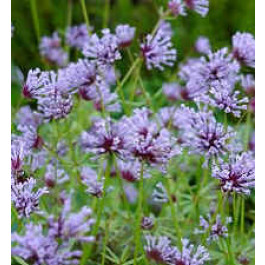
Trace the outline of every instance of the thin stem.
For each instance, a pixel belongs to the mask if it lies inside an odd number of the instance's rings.
[[[246,130],[245,139],[245,144],[244,148],[245,146],[245,151],[249,150],[248,149],[248,145],[250,133],[251,125],[251,114],[250,110],[248,110],[247,117],[246,126],[247,126]]]
[[[72,2],[72,0],[68,0],[67,15],[67,26],[71,26],[72,22],[72,5],[73,7]]]
[[[118,92],[126,82],[137,65],[140,61],[140,58],[137,58],[131,66],[130,68],[122,80],[118,85],[115,92],[118,93]]]
[[[40,30],[39,21],[37,9],[36,0],[30,0],[30,4],[31,10],[34,26],[35,31],[37,39],[38,43],[40,39]]]
[[[104,265],[105,263],[105,257],[107,245],[109,232],[109,224],[107,220],[105,222],[105,233],[103,247],[102,255],[102,259],[101,264]]]
[[[179,223],[177,217],[175,206],[171,196],[170,186],[171,187],[170,179],[168,177],[167,180],[166,185],[167,193],[171,210],[171,213],[175,229],[177,237],[178,237],[178,244],[180,249],[182,249],[182,244],[181,239],[182,241],[182,235],[181,231],[179,227]]]
[[[109,18],[110,1],[111,0],[105,0],[105,5],[103,17],[103,28],[106,28],[108,24]]]
[[[103,190],[102,197],[99,203],[99,207],[98,208],[96,221],[93,228],[92,232],[92,236],[96,236],[97,235],[100,224],[101,218],[102,220],[102,215],[104,207],[106,197],[106,193],[108,185],[109,177],[110,177],[111,165],[111,156],[108,160],[107,164],[103,186]],[[92,245],[89,245],[89,248],[86,248],[86,246],[84,246],[85,250],[84,248],[83,254],[80,265],[85,265],[86,261],[89,257],[91,253],[92,247]]]
[[[243,196],[242,195],[241,201],[242,199],[241,206],[241,218],[240,231],[243,236],[244,231],[244,227],[245,213],[245,200]]]
[[[135,244],[134,261],[134,265],[137,265],[137,258],[139,251],[139,250],[141,247],[141,221],[142,211],[143,205],[142,207],[143,201],[143,195],[144,191],[143,186],[143,178],[144,164],[142,161],[141,170],[139,184],[139,192],[138,199],[137,216],[135,232]]]
[[[88,33],[90,30],[89,31],[90,27],[89,19],[87,9],[85,4],[85,0],[80,0],[81,5],[84,18],[85,20],[85,24],[86,22]]]

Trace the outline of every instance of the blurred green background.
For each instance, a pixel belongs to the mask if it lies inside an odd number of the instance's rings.
[[[178,63],[187,56],[192,54],[192,48],[196,39],[200,35],[208,36],[214,49],[231,45],[231,36],[237,31],[247,31],[254,34],[255,26],[255,0],[210,0],[210,10],[208,15],[205,19],[193,12],[186,17],[182,17],[171,21],[174,32],[174,36],[173,41],[178,51]],[[12,23],[15,27],[15,31],[12,40],[12,64],[19,67],[25,75],[30,68],[39,67],[44,67],[38,52],[38,45],[31,13],[30,4],[30,0],[12,0]],[[158,18],[158,10],[159,6],[167,6],[168,0],[111,0],[109,13],[108,26],[113,30],[118,23],[127,23],[137,28],[138,39],[140,39],[147,33],[151,31]],[[72,2],[72,24],[84,23],[80,0],[36,0],[38,13],[40,24],[40,35],[51,35],[56,30],[63,34],[67,24],[68,10],[70,1]],[[90,23],[97,33],[102,27],[105,12],[104,11],[106,0],[86,0],[87,10],[89,14]],[[18,88],[12,89],[12,104],[16,101],[19,92]],[[152,73],[152,82],[157,79],[164,78],[165,73],[158,75]],[[139,43],[136,40],[132,50],[137,51]],[[122,72],[125,64],[120,64]],[[124,60],[128,60],[125,55]],[[149,75],[146,71],[144,74]],[[170,69],[166,71],[174,71]]]

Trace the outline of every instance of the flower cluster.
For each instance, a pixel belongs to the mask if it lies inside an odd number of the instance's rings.
[[[208,14],[209,8],[209,1],[207,0],[170,0],[168,3],[168,8],[173,15],[176,16],[180,15],[185,16],[186,16],[186,9],[189,9],[194,11],[204,17]]]
[[[209,214],[206,219],[201,216],[200,217],[200,224],[201,230],[197,229],[195,229],[194,233],[197,234],[204,234],[208,235],[207,241],[209,242],[212,241],[216,241],[221,238],[225,238],[228,237],[228,229],[226,225],[230,224],[232,222],[232,218],[231,217],[227,217],[223,225],[220,215],[217,215],[214,222],[212,224],[211,218],[212,220],[212,216]]]
[[[250,195],[250,188],[253,188],[255,185],[255,163],[254,158],[252,152],[245,152],[245,153],[234,155],[232,154],[230,157],[229,162],[221,162],[220,165],[215,165],[213,169],[212,176],[220,181],[220,185],[223,192],[231,193],[232,192],[240,193]]]
[[[146,244],[144,248],[147,256],[149,259],[154,261],[158,264],[179,265],[177,264],[190,265],[200,265],[205,264],[205,262],[209,260],[209,255],[208,251],[204,247],[200,245],[196,250],[194,245],[190,244],[188,239],[182,239],[182,250],[179,250],[178,248],[171,245],[171,241],[166,237],[156,237],[148,235],[144,238],[146,239]]]
[[[62,49],[61,44],[61,39],[58,34],[57,32],[54,32],[51,37],[46,36],[42,37],[39,47],[41,56],[49,63],[53,65],[64,66],[65,66],[68,60],[68,56],[66,52]]]

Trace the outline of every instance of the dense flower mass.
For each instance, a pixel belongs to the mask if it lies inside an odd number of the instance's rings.
[[[121,56],[118,50],[118,40],[116,36],[112,34],[111,34],[109,29],[105,29],[101,31],[103,35],[100,39],[97,34],[92,34],[87,44],[84,46],[83,53],[85,57],[96,60],[97,64],[100,66],[108,66],[112,64],[117,60],[121,59]]]
[[[39,200],[41,196],[48,192],[45,188],[41,188],[36,191],[34,191],[36,184],[36,180],[32,178],[28,178],[30,179],[23,181],[25,182],[20,182],[16,183],[16,180],[13,179],[11,186],[11,199],[20,217],[29,217],[31,213],[36,212],[38,212],[39,208]]]
[[[229,163],[223,162],[218,166],[216,165],[213,169],[212,176],[220,181],[220,186],[223,192],[228,192],[228,193],[232,192],[241,193],[249,195],[250,193],[250,188],[253,188],[255,185],[255,164],[253,155],[251,152],[247,152],[240,155],[232,156],[231,155]]]
[[[182,110],[186,116],[184,122],[179,124],[183,132],[182,137],[183,145],[189,148],[191,153],[200,154],[205,156],[206,161],[211,158],[219,158],[223,155],[230,151],[232,151],[233,147],[229,142],[230,139],[235,136],[235,132],[230,127],[224,128],[223,124],[217,122],[214,117],[212,112],[208,112],[202,111],[196,112],[193,110],[185,107],[184,106]]]
[[[82,50],[83,48],[89,40],[89,36],[90,32],[89,32],[86,24],[81,24],[81,25],[70,27],[68,27],[66,34],[66,40],[69,45],[70,46]]]
[[[51,37],[46,36],[42,38],[41,42],[39,47],[41,56],[45,59],[48,63],[53,64],[60,66],[65,66],[68,60],[68,56],[66,52],[62,49],[61,44],[61,39],[56,31],[55,31]]]
[[[57,241],[52,237],[43,234],[43,227],[40,225],[35,225],[31,223],[26,225],[26,233],[22,236],[15,233],[12,234],[12,242],[18,244],[12,248],[12,255],[20,257],[28,261],[32,264],[36,265],[43,264],[52,265],[56,265],[79,264],[79,259],[82,253],[81,251],[70,251],[70,243],[66,244],[58,245]]]
[[[249,33],[242,33],[238,32],[233,36],[232,40],[233,48],[233,54],[234,58],[244,65],[254,68],[255,66],[255,40],[253,36]]]
[[[157,31],[154,35],[150,34],[146,35],[146,42],[141,44],[141,51],[145,61],[147,69],[150,70],[153,68],[156,68],[160,70],[164,70],[164,65],[169,66],[173,66],[176,59],[177,53],[176,49],[172,48],[173,45],[171,41],[171,37],[167,32],[162,29],[164,28],[159,27]]]
[[[153,264],[176,265],[252,264],[254,260],[255,195],[252,191],[255,185],[255,39],[251,33],[229,32],[219,33],[220,27],[215,27],[216,13],[206,20],[203,28],[199,28],[199,21],[209,13],[209,0],[170,0],[157,2],[151,5],[137,1],[106,1],[102,10],[100,5],[88,1],[66,1],[65,9],[58,8],[58,17],[50,24],[62,25],[50,36],[38,36],[45,31],[46,16],[55,14],[54,3],[50,3],[47,10],[39,10],[43,5],[39,2],[35,13],[34,1],[30,1],[37,43],[33,42],[30,33],[26,41],[32,59],[24,65],[25,60],[15,62],[19,57],[17,52],[12,60],[12,99],[11,154],[12,264],[44,265]],[[11,42],[23,36],[19,28]],[[83,18],[78,12],[83,12],[84,21],[76,25],[72,23]],[[147,24],[157,15],[158,19],[154,25]],[[232,42],[221,38],[232,34]],[[62,23],[58,24],[62,17],[59,12],[66,11]],[[33,53],[38,47],[40,52],[37,59]],[[231,10],[231,28],[234,15]],[[36,16],[41,15],[40,26]],[[211,7],[220,6],[216,1]],[[21,94],[16,92],[21,86]],[[19,16],[14,21],[18,24]]]
[[[209,254],[206,248],[202,246],[198,246],[196,250],[194,245],[190,244],[188,239],[182,239],[182,250],[179,250],[178,248],[171,245],[171,241],[166,237],[154,237],[147,235],[146,238],[146,244],[145,249],[147,257],[151,260],[154,260],[157,264],[182,265],[201,265],[205,264],[205,262],[209,260]]]
[[[212,241],[216,241],[220,239],[221,238],[227,238],[228,236],[228,230],[227,225],[228,225],[232,222],[232,218],[228,216],[223,224],[220,215],[217,215],[213,223],[212,220],[212,216],[209,214],[207,217],[207,218],[200,216],[200,224],[201,230],[197,229],[195,229],[195,234],[204,234],[208,235],[207,241],[209,242]]]

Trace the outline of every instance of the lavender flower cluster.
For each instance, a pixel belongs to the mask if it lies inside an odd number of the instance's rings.
[[[45,264],[49,265],[80,264],[82,257],[87,256],[86,244],[98,243],[105,235],[107,242],[107,220],[105,228],[99,224],[110,211],[104,208],[105,198],[119,194],[120,200],[131,206],[138,200],[136,234],[135,256],[140,245],[138,229],[151,231],[156,229],[155,217],[143,215],[146,208],[141,205],[145,200],[149,208],[171,206],[172,216],[181,195],[172,193],[170,185],[164,186],[167,181],[176,181],[174,173],[179,177],[180,159],[192,160],[198,167],[199,173],[206,170],[211,178],[207,180],[214,185],[222,198],[236,196],[251,195],[251,189],[255,187],[255,134],[243,141],[235,122],[242,121],[246,115],[250,118],[254,115],[255,93],[255,82],[253,72],[255,65],[255,40],[251,34],[238,32],[233,35],[231,48],[225,47],[215,51],[207,37],[200,35],[193,47],[197,56],[180,61],[177,73],[170,78],[171,82],[164,82],[157,95],[162,95],[165,105],[156,105],[156,95],[150,95],[139,75],[143,65],[150,75],[155,70],[162,72],[176,64],[177,52],[173,40],[174,31],[166,20],[187,15],[190,9],[205,18],[209,10],[209,0],[171,0],[153,31],[145,36],[138,46],[138,54],[131,54],[129,48],[138,35],[137,29],[127,24],[117,25],[114,31],[106,27],[97,33],[85,24],[68,27],[63,37],[56,32],[42,38],[39,45],[40,55],[50,70],[30,69],[22,87],[22,96],[29,104],[20,108],[16,113],[11,142],[11,176],[12,208],[19,224],[25,223],[24,227],[12,233],[12,256],[18,256],[31,264]],[[208,264],[210,253],[202,244],[193,245],[191,240],[177,235],[179,244],[174,245],[168,236],[145,235],[145,244],[142,248],[147,259],[157,264],[180,265],[197,265]],[[206,236],[208,242],[229,238],[230,216],[225,219],[217,211],[214,217],[209,213],[202,217],[194,234]],[[133,75],[140,87],[144,102],[140,97],[134,102],[129,102],[125,84]],[[122,80],[116,62],[125,58],[127,50],[134,61]],[[77,212],[73,202],[81,194],[86,200]],[[72,61],[69,53],[71,49],[79,51],[81,58]],[[199,191],[194,200],[201,199],[201,184],[197,183]],[[95,200],[91,208],[86,205]],[[115,179],[119,179],[120,187],[116,184]],[[36,222],[36,217],[43,221]],[[147,194],[151,186],[152,192]],[[136,88],[131,98],[135,96]],[[53,210],[54,203],[57,209]]]

